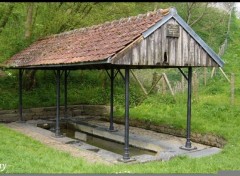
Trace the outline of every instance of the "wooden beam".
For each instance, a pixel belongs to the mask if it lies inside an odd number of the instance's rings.
[[[163,76],[162,74],[158,79],[152,86],[149,91],[148,94],[150,94],[150,92],[151,92],[153,88],[155,88],[157,84],[161,79]]]
[[[220,70],[228,81],[230,83],[231,82],[225,73],[222,69],[223,68],[219,67]]]
[[[131,70],[130,70],[133,76],[140,86],[143,91],[145,95],[149,95],[148,94],[146,90],[140,81],[136,76],[134,72]]]
[[[174,96],[174,93],[168,79],[165,73],[163,73],[163,76],[170,90],[172,95]]]

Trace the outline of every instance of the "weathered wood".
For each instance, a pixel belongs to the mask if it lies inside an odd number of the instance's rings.
[[[131,43],[126,47],[119,52],[115,55],[112,57],[111,61],[112,63],[116,63],[120,64],[124,61],[120,60],[131,50],[136,46],[143,41],[143,36],[141,36],[139,37]],[[132,59],[132,57],[128,58],[131,59]]]
[[[154,47],[153,45],[154,51],[154,60],[153,65],[158,65],[158,62],[160,65],[160,61],[159,48],[159,40],[160,42],[159,36],[159,32],[158,31],[160,30],[158,30],[154,32]]]
[[[192,66],[194,66],[194,62],[195,52],[195,43],[193,38],[189,37],[189,64]]]
[[[198,44],[194,44],[194,60],[193,65],[197,65],[198,49]]]
[[[147,40],[147,58],[144,63],[146,65],[153,65],[154,61],[154,52],[155,54],[154,47],[154,34],[156,33],[151,34],[146,40]]]
[[[125,65],[130,65],[129,53],[126,53],[123,57],[123,61]]]
[[[201,66],[201,59],[203,51],[203,48],[199,45],[198,44],[199,48],[198,59],[198,66]]]
[[[140,60],[139,56],[140,48],[139,46],[135,46],[133,49],[132,58],[132,64],[134,65],[138,65],[139,63],[139,58]]]
[[[211,59],[209,55],[207,55],[207,66],[212,66]]]
[[[162,81],[162,94],[165,95],[166,93],[166,83],[165,79],[161,79]]]
[[[218,65],[206,52],[199,43],[196,42],[174,19],[170,19],[169,21],[164,24],[145,39],[141,36],[135,40],[124,49],[114,56],[110,63],[124,65],[128,64],[132,65],[136,65],[163,66],[161,67],[168,66],[187,66],[218,67]],[[167,24],[179,25],[179,35],[175,36],[171,35],[167,36]]]
[[[156,63],[156,65],[161,65],[163,61],[162,56],[162,44],[163,46],[162,39],[162,34],[161,30],[162,30],[160,26],[160,29],[156,30],[158,31],[158,47],[157,47],[159,50],[158,55],[158,59]]]
[[[175,52],[176,45],[175,44],[175,39],[173,38],[168,38],[168,53],[169,61],[169,65],[175,65],[175,59],[176,61],[175,57],[176,53]]]
[[[197,43],[197,45],[195,45],[195,64],[196,66],[200,66],[200,55],[201,49],[200,51],[200,47]]]
[[[183,30],[181,26],[179,29],[179,37],[176,42],[176,62],[175,62],[177,66],[182,66],[184,65],[182,59],[183,58],[182,53],[182,34]]]
[[[163,73],[163,76],[169,88],[172,95],[174,96],[174,93],[171,86],[169,81],[165,73]]]
[[[166,38],[166,24],[161,27],[162,31],[162,65],[169,65],[168,52],[168,42]]]
[[[202,63],[202,66],[207,66],[207,54],[204,50],[202,53],[201,59]]]
[[[227,76],[224,71],[223,71],[221,67],[219,67],[220,70],[224,76],[228,81],[229,82],[230,82],[229,78]]]
[[[169,60],[168,58],[169,62],[169,65],[176,65],[176,53],[177,55],[176,50],[176,46],[177,48],[176,44],[176,40],[177,40],[179,39],[175,37],[171,37],[167,36],[168,46],[168,54]],[[174,20],[170,20],[167,25],[170,24],[174,25],[176,24]]]
[[[152,90],[156,87],[157,84],[161,79],[163,75],[160,75],[158,78],[153,84],[148,92],[148,94],[150,94]]]
[[[212,78],[215,72],[215,69],[217,68],[213,67],[211,74],[211,78]]]
[[[189,53],[188,55],[189,48],[188,50],[189,46],[188,48],[189,42],[188,37],[189,39],[187,32],[184,30],[183,29],[182,36],[182,43],[183,51],[182,49],[183,54],[182,52],[183,58],[182,57],[183,61],[183,66],[188,66],[189,64],[188,59]]]
[[[143,40],[140,47],[140,56],[141,58],[139,66],[140,65],[144,65],[146,59],[147,59],[146,44],[146,40]]]

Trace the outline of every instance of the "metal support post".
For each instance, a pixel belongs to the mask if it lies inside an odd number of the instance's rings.
[[[19,69],[19,122],[22,123],[26,121],[23,119],[22,112],[22,108],[23,110],[22,105],[22,81],[23,83],[22,79],[23,75],[23,70],[21,69]]]
[[[64,118],[67,119],[67,82],[68,84],[67,80],[68,76],[67,70],[64,70]]]
[[[126,68],[125,71],[125,135],[124,142],[125,140],[124,151],[123,160],[128,160],[130,159],[129,152],[129,68]]]
[[[110,102],[110,124],[109,131],[111,132],[113,132],[118,131],[114,129],[113,120],[113,111],[114,97],[113,99],[114,93],[114,79],[115,77],[114,72],[114,68],[111,68],[110,81],[111,79],[111,87]]]
[[[193,150],[197,149],[196,147],[192,147],[191,142],[191,114],[191,100],[192,84],[192,67],[189,67],[188,70],[188,92],[187,109],[187,127],[186,142],[185,146],[180,147],[181,149],[188,150]]]
[[[60,120],[60,70],[57,70],[56,79],[56,124],[55,137],[61,137],[60,128],[59,122]]]

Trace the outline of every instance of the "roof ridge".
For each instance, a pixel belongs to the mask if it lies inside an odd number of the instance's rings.
[[[41,40],[63,36],[69,34],[74,34],[76,32],[87,32],[85,31],[96,29],[100,27],[100,28],[110,26],[117,23],[123,23],[131,21],[133,19],[141,19],[145,17],[148,17],[152,15],[160,15],[160,14],[164,16],[167,15],[172,7],[168,7],[170,8],[163,9],[159,8],[160,9],[154,9],[153,11],[149,11],[145,13],[140,14],[133,16],[125,17],[111,21],[107,21],[103,23],[97,24],[90,26],[79,28],[68,31],[63,32],[58,34],[53,34],[49,36],[46,36],[42,38],[38,39],[38,41]]]

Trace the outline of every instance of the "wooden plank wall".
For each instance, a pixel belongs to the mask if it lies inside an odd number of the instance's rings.
[[[179,37],[167,37],[167,24],[178,24],[173,18],[166,23],[145,39],[140,42],[132,47],[128,47],[127,51],[123,51],[123,54],[119,53],[117,57],[113,61],[114,64],[127,65],[144,65],[175,66],[206,66],[215,67],[219,66],[216,63],[194,39],[179,25]]]

